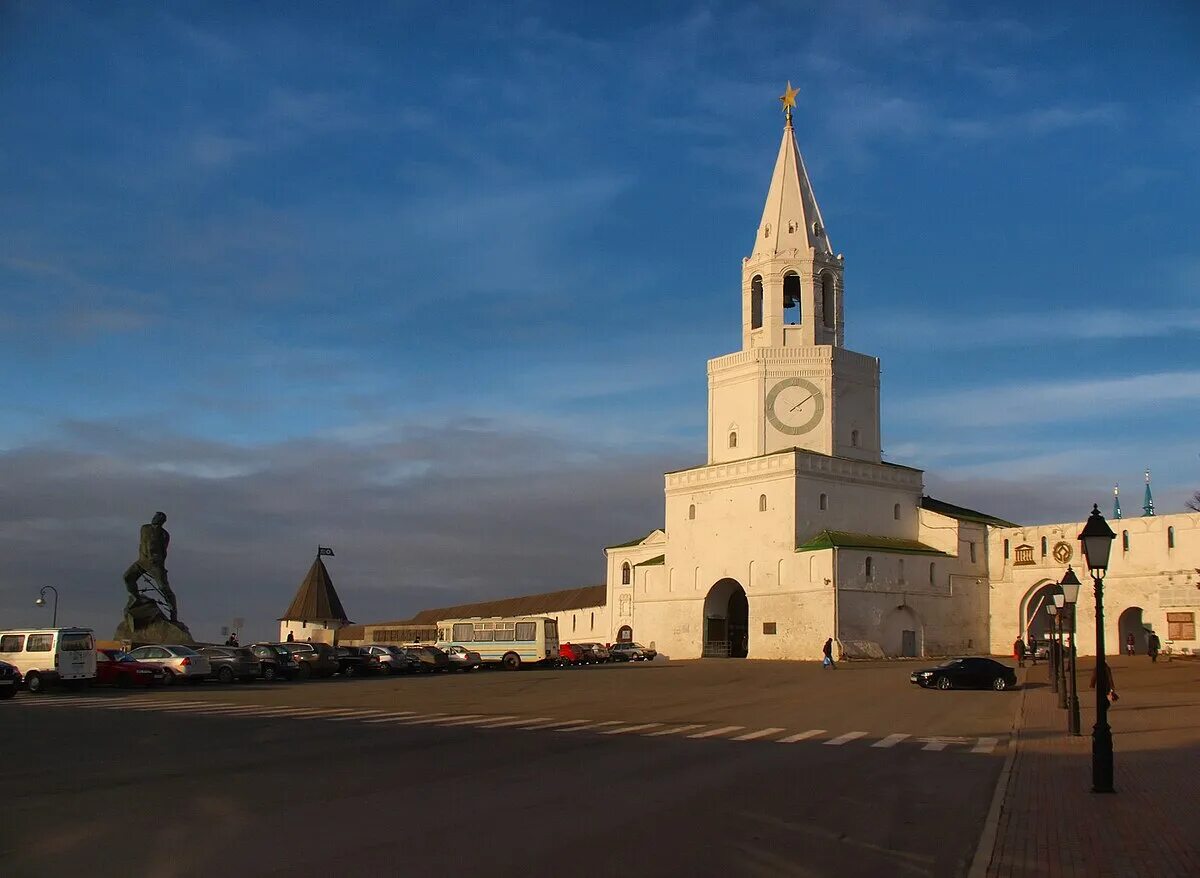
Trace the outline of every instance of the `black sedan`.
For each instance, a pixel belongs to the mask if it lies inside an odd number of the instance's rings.
[[[8,699],[14,697],[21,682],[21,675],[19,670],[14,666],[6,662],[0,661],[0,699]]]
[[[915,671],[910,676],[910,682],[926,688],[936,688],[944,690],[959,688],[990,688],[1000,692],[1016,686],[1016,675],[1014,669],[989,658],[977,657],[951,659],[933,668]]]

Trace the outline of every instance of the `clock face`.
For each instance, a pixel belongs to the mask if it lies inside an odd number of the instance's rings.
[[[822,390],[810,381],[800,378],[786,378],[775,384],[767,394],[765,406],[767,420],[780,432],[791,435],[802,435],[812,430],[820,423],[824,413],[824,400]]]

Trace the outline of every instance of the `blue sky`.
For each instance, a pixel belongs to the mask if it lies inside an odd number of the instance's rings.
[[[1142,468],[1152,467],[1160,510],[1175,511],[1200,485],[1200,244],[1194,206],[1200,199],[1200,13],[1192,3],[1104,4],[813,3],[590,4],[14,3],[0,5],[0,414],[0,545],[8,562],[0,584],[0,615],[32,623],[24,595],[50,578],[66,584],[89,621],[103,628],[139,524],[164,507],[176,542],[172,570],[206,626],[236,615],[265,620],[283,610],[318,541],[344,546],[331,568],[352,616],[375,619],[466,597],[573,586],[602,579],[602,546],[661,524],[661,473],[703,458],[706,359],[739,346],[739,268],[758,222],[782,123],[777,98],[788,78],[801,89],[796,127],[832,241],[846,257],[847,346],[883,358],[885,455],[926,469],[931,492],[1025,522],[1078,519],[1119,480],[1139,499]]]

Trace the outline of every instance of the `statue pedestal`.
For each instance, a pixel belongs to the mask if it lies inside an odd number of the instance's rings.
[[[140,595],[126,605],[125,618],[117,628],[113,638],[119,641],[129,642],[134,646],[153,644],[168,644],[191,645],[194,641],[186,625],[178,621],[173,622],[164,614],[158,602]]]

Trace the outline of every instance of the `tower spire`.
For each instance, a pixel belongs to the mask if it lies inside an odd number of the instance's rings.
[[[1144,512],[1144,517],[1151,517],[1155,515],[1153,498],[1151,488],[1151,478],[1150,469],[1145,470],[1145,488],[1143,508]]]
[[[1114,519],[1122,519],[1122,513],[1119,495],[1119,483],[1114,485],[1114,500],[1113,515]]]

